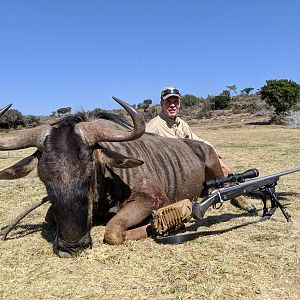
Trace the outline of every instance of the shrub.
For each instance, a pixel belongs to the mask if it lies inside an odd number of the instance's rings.
[[[267,104],[272,105],[275,109],[275,114],[279,115],[296,106],[298,100],[300,96],[300,85],[293,81],[285,79],[279,80],[267,80],[265,85],[260,89],[261,99],[265,100]]]
[[[193,95],[187,94],[182,96],[180,102],[181,102],[181,106],[182,108],[186,107],[190,107],[197,106],[203,101],[203,99]]]
[[[231,97],[225,94],[220,94],[222,95],[214,96],[210,101],[212,102],[212,106],[214,110],[220,110],[228,108],[230,104],[231,98]]]

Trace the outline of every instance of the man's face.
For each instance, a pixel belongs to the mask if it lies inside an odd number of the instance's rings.
[[[164,114],[170,118],[172,118],[174,119],[179,111],[180,107],[180,100],[179,98],[175,96],[171,96],[171,97],[161,101],[161,107]]]

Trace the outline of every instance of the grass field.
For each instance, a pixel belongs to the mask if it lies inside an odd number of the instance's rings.
[[[52,243],[54,236],[54,229],[43,223],[48,204],[35,210],[22,221],[10,234],[5,242],[0,242],[1,263],[0,282],[0,299],[125,299],[273,299],[300,299],[300,196],[294,196],[285,201],[293,222],[287,223],[279,210],[268,222],[256,223],[258,216],[248,214],[232,206],[227,202],[218,210],[209,209],[206,219],[198,230],[205,234],[195,240],[179,245],[162,245],[149,238],[145,240],[128,242],[120,246],[110,246],[102,243],[104,227],[99,226],[92,228],[93,248],[72,259],[61,259],[52,253]],[[258,168],[262,176],[286,170],[300,166],[300,130],[277,127],[248,125],[234,126],[194,126],[193,131],[214,144],[226,162],[236,171],[242,171],[254,167]],[[13,181],[0,181],[0,224],[2,228],[27,206],[45,195],[45,189],[37,177],[36,171],[24,178]],[[35,149],[1,152],[0,170],[31,154]],[[300,172],[283,177],[279,182],[278,191],[300,191]],[[253,200],[260,216],[262,206],[260,200]],[[217,230],[225,231],[221,234],[213,234]],[[249,221],[253,224],[241,226]],[[237,230],[232,228],[241,225]]]

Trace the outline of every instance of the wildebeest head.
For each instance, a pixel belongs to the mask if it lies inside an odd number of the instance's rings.
[[[22,134],[10,139],[0,140],[0,150],[13,150],[31,147],[39,148],[34,154],[26,158],[15,165],[0,172],[0,179],[13,179],[25,176],[37,165],[38,169],[38,175],[45,185],[51,201],[57,229],[56,238],[53,246],[54,252],[63,257],[70,256],[91,245],[90,231],[92,214],[92,207],[98,192],[99,174],[95,167],[94,150],[98,148],[98,142],[117,142],[134,140],[140,137],[145,131],[145,124],[143,118],[130,106],[121,100],[114,98],[118,103],[124,107],[131,117],[133,122],[133,129],[129,131],[113,125],[111,121],[101,119],[87,120],[85,114],[80,114],[66,118],[61,121],[51,125],[43,125],[26,131]],[[100,164],[118,167],[130,167],[141,165],[142,161],[136,159],[125,157],[120,154],[103,149],[97,157]]]

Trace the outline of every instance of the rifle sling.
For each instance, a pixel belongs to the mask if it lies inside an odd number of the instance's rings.
[[[157,236],[154,238],[157,243],[166,244],[180,244],[189,241],[193,240],[199,237],[199,236],[203,234],[199,232],[192,232],[188,234],[185,234],[187,233],[174,235],[168,236]]]

